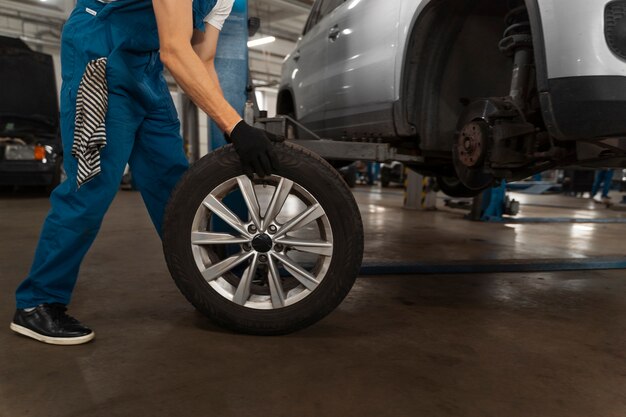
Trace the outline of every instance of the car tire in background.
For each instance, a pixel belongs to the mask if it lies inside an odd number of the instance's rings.
[[[480,190],[472,190],[466,187],[457,177],[451,176],[437,176],[437,184],[442,192],[451,197],[458,198],[471,198],[476,196],[483,192]]]
[[[359,211],[351,192],[335,169],[318,156],[296,145],[281,143],[273,145],[281,166],[271,177],[249,179],[243,174],[238,156],[233,147],[228,145],[204,157],[190,168],[173,193],[165,215],[163,245],[166,260],[173,279],[182,293],[197,310],[221,326],[238,332],[261,335],[286,334],[306,327],[318,321],[335,309],[349,292],[359,272],[363,253],[363,229]]]
[[[382,166],[380,172],[380,176],[381,186],[384,187],[389,187],[391,180],[391,168],[386,166]]]
[[[45,190],[48,195],[50,195],[58,185],[62,183],[67,177],[63,164],[63,156],[59,155],[55,162],[55,166],[53,176],[51,183],[47,186]]]
[[[344,180],[350,189],[356,187],[357,182],[358,172],[357,168],[354,164],[350,164],[350,165],[340,168],[339,171]]]

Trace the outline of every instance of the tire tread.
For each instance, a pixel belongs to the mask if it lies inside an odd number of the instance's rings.
[[[238,156],[233,147],[228,145],[217,150],[197,162],[181,180],[173,192],[164,218],[163,248],[170,272],[181,293],[203,314],[221,326],[242,333],[260,335],[280,335],[290,333],[306,327],[320,320],[334,310],[348,294],[359,272],[363,254],[363,231],[361,217],[353,196],[341,175],[322,158],[310,151],[297,145],[288,142],[274,144],[282,166],[285,162],[294,170],[304,165],[311,166],[319,170],[318,175],[308,176],[318,180],[322,177],[324,181],[328,182],[333,194],[332,199],[348,205],[342,209],[352,215],[341,217],[342,227],[351,232],[341,236],[343,251],[348,256],[339,260],[333,258],[329,271],[316,292],[324,287],[324,295],[313,293],[294,305],[276,310],[264,310],[259,319],[250,319],[247,314],[240,313],[242,308],[218,295],[210,296],[208,284],[193,279],[188,260],[181,258],[179,245],[184,245],[185,240],[180,238],[178,231],[180,224],[180,206],[187,202],[188,191],[197,187],[199,175],[204,170],[216,170],[226,167],[232,170],[234,163],[240,171]],[[333,266],[341,268],[341,274],[331,274]],[[197,272],[195,264],[190,266]]]

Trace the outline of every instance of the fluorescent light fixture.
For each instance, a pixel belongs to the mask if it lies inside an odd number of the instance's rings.
[[[254,47],[263,45],[271,43],[275,41],[277,39],[273,36],[267,36],[269,37],[264,37],[248,41],[247,44],[248,47]]]

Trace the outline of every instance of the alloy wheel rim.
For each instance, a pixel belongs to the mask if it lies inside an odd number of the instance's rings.
[[[277,175],[251,180],[246,176],[242,175],[223,182],[206,195],[195,214],[191,232],[191,247],[195,263],[206,282],[221,296],[238,305],[249,308],[266,310],[283,308],[300,302],[318,288],[328,271],[333,257],[333,233],[328,216],[316,198],[301,185],[289,179]],[[245,221],[234,212],[244,208],[237,205],[244,205],[248,215]],[[238,203],[233,204],[233,195],[239,194]]]

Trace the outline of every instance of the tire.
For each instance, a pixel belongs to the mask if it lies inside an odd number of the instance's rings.
[[[363,229],[358,207],[349,189],[335,169],[318,156],[292,143],[274,144],[281,167],[272,177],[250,181],[243,174],[237,153],[230,144],[204,157],[190,168],[173,193],[164,218],[163,248],[170,273],[181,292],[196,309],[219,325],[237,332],[260,335],[275,335],[291,333],[317,322],[335,309],[349,292],[359,272],[363,253]],[[290,190],[284,207],[304,203],[292,217],[279,221],[289,210],[283,208],[275,221],[253,218],[245,224],[237,217],[228,219],[237,229],[230,227],[228,237],[230,244],[226,247],[216,244],[225,234],[215,235],[213,218],[229,218],[215,201],[229,206],[230,190],[249,190],[247,196],[253,195],[262,207],[255,212],[270,217],[268,207],[276,189]],[[324,245],[323,249],[291,246],[297,233],[313,233],[315,238],[298,238],[310,245]],[[286,232],[289,222],[308,210],[317,214]],[[239,267],[225,266],[232,269],[222,272],[223,260],[238,258],[249,256]],[[317,283],[292,274],[287,264],[295,265],[316,279]],[[267,261],[256,269],[249,267],[265,255]],[[272,240],[269,250],[258,242]],[[251,243],[241,230],[255,236]],[[251,227],[258,223],[261,227],[252,234]],[[300,263],[299,257],[314,260]],[[287,242],[279,249],[280,242]]]
[[[480,194],[484,190],[474,190],[467,188],[457,177],[453,177],[437,176],[437,183],[442,192],[451,197],[458,198],[469,198],[474,197]]]
[[[55,169],[52,180],[50,184],[46,186],[45,191],[47,195],[50,195],[58,185],[60,185],[67,177],[64,169],[63,162],[63,156],[58,156],[55,165]]]
[[[388,167],[382,167],[380,172],[381,186],[385,188],[390,186],[391,179],[391,169]]]
[[[355,188],[357,183],[357,178],[358,174],[357,169],[354,165],[350,165],[346,167],[345,167],[340,170],[340,173],[345,181],[349,188]]]

